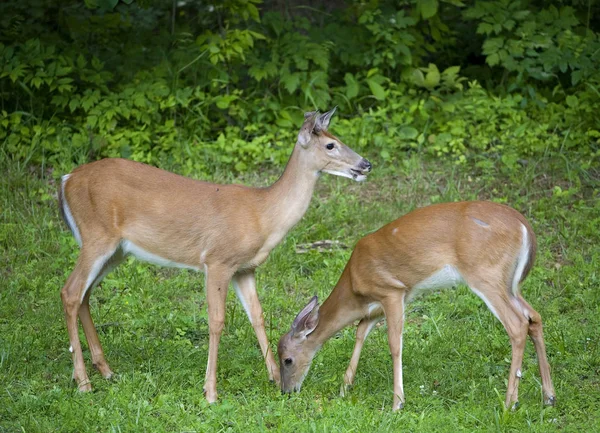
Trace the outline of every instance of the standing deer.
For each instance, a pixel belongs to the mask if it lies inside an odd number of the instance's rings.
[[[543,337],[541,317],[521,296],[519,287],[533,265],[536,249],[536,238],[528,222],[520,213],[506,206],[493,203],[478,201],[440,204],[417,209],[361,239],[357,244],[336,286],[320,308],[316,295],[296,317],[289,332],[280,339],[278,348],[281,370],[281,387],[283,392],[299,391],[315,354],[328,339],[341,329],[360,319],[357,329],[355,346],[348,369],[345,374],[342,392],[353,383],[364,340],[375,325],[385,315],[388,331],[388,340],[393,362],[394,391],[393,410],[401,409],[405,401],[402,374],[402,337],[405,309],[405,304],[421,292],[464,283],[485,302],[488,307],[504,326],[509,336],[512,348],[512,357],[505,403],[507,407],[518,402],[518,388],[527,333],[531,337],[537,353],[545,404],[554,405],[555,397]]]
[[[263,312],[257,296],[254,269],[266,260],[270,252],[302,217],[308,208],[316,182],[321,171],[362,181],[371,169],[371,164],[327,131],[334,109],[324,114],[306,113],[295,147],[284,172],[277,182],[266,188],[255,188],[238,185],[221,185],[194,180],[139,163],[121,159],[106,159],[84,165],[63,177],[59,195],[61,213],[81,248],[80,256],[61,293],[70,341],[74,367],[73,377],[81,391],[91,391],[91,385],[86,372],[78,332],[77,316],[81,321],[89,347],[93,364],[106,379],[113,374],[106,361],[90,314],[89,299],[92,288],[128,255],[163,266],[171,266],[203,271],[205,275],[209,325],[209,349],[204,392],[209,403],[217,400],[216,378],[218,345],[224,324],[226,294],[231,280],[256,334],[268,370],[269,380],[280,381],[280,371],[269,346],[264,326]]]

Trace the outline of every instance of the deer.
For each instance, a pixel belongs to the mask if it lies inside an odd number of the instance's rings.
[[[299,392],[315,355],[325,342],[340,330],[358,321],[354,348],[341,390],[342,397],[353,384],[364,341],[378,322],[385,318],[387,325],[387,337],[393,365],[393,411],[403,408],[405,401],[402,370],[402,339],[406,304],[427,291],[465,284],[483,301],[504,327],[510,339],[512,354],[505,405],[514,409],[518,406],[518,389],[527,334],[531,337],[537,354],[545,405],[555,405],[555,397],[543,335],[541,316],[524,300],[519,287],[533,266],[537,247],[535,234],[523,215],[508,206],[485,201],[469,201],[431,205],[414,210],[359,240],[334,289],[320,307],[315,295],[295,318],[288,332],[279,339],[278,352],[281,371],[281,389],[283,393]]]
[[[372,167],[371,163],[327,131],[335,109],[325,113],[311,112],[306,113],[290,158],[280,178],[270,186],[261,188],[232,184],[223,185],[195,180],[137,162],[116,158],[103,159],[80,166],[62,178],[59,193],[59,207],[62,215],[80,247],[80,253],[76,264],[61,292],[74,368],[73,377],[80,391],[91,391],[91,385],[84,363],[78,331],[78,317],[83,327],[93,365],[105,379],[111,379],[113,373],[106,360],[90,312],[89,300],[92,290],[113,269],[130,255],[144,261],[163,266],[184,268],[204,272],[208,314],[209,342],[207,366],[204,387],[205,397],[210,404],[217,400],[216,378],[218,347],[224,325],[226,296],[230,280],[254,330],[267,368],[269,380],[279,383],[280,373],[265,333],[263,311],[256,292],[255,269],[266,260],[270,252],[300,220],[307,210],[317,181],[321,173],[328,173],[360,181],[365,180]]]

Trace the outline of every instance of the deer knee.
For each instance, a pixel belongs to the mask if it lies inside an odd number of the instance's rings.
[[[265,323],[264,318],[262,314],[260,314],[253,317],[252,322],[252,324],[253,328],[258,329],[264,329]]]
[[[61,291],[61,298],[64,308],[66,312],[70,312],[74,310],[77,312],[81,304],[78,294],[74,293],[71,289],[70,291],[68,286],[65,286]]]
[[[529,326],[528,320],[522,317],[519,317],[519,320],[515,323],[510,336],[513,345],[524,345],[528,334]]]
[[[511,342],[513,346],[517,347],[521,347],[525,346],[526,342],[527,333],[525,332],[520,332],[510,337],[511,338]]]
[[[212,334],[221,334],[224,327],[224,318],[214,318],[209,321],[209,332]]]

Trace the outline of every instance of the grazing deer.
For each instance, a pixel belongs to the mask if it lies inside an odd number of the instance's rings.
[[[74,367],[73,376],[82,392],[92,388],[86,372],[78,332],[77,316],[81,321],[89,347],[93,364],[106,379],[113,374],[106,361],[90,314],[89,301],[91,290],[106,274],[130,255],[156,264],[197,270],[205,272],[209,327],[209,349],[205,385],[205,394],[208,402],[217,400],[216,378],[218,346],[224,323],[226,295],[230,279],[256,333],[271,381],[279,382],[280,372],[269,345],[264,327],[263,312],[257,296],[254,269],[266,260],[270,252],[302,217],[308,208],[316,182],[321,171],[362,181],[371,169],[371,164],[327,131],[334,109],[324,114],[307,113],[292,154],[284,172],[277,182],[266,188],[254,188],[238,185],[221,185],[194,180],[139,163],[121,159],[106,159],[84,165],[63,177],[59,197],[61,213],[81,247],[79,258],[61,293],[70,341]]]
[[[532,338],[537,353],[545,404],[554,405],[555,397],[543,338],[541,317],[521,296],[519,287],[533,265],[536,249],[536,239],[530,225],[520,213],[506,206],[493,203],[476,201],[433,205],[418,209],[366,236],[358,242],[336,286],[320,308],[316,295],[296,317],[289,332],[280,339],[278,348],[281,370],[281,387],[283,392],[299,391],[315,354],[328,339],[341,329],[360,319],[357,330],[355,347],[343,381],[342,394],[353,383],[364,340],[377,322],[386,316],[389,345],[393,361],[394,391],[393,411],[402,408],[405,401],[402,374],[402,337],[405,309],[405,304],[421,292],[464,283],[482,299],[504,326],[509,336],[512,348],[512,358],[505,403],[507,407],[518,402],[518,388],[527,333]]]

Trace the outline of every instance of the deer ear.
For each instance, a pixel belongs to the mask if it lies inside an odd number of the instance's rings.
[[[314,331],[318,323],[319,317],[319,308],[317,296],[314,296],[297,316],[292,324],[291,329],[293,337],[298,338],[304,338]]]
[[[313,112],[308,112],[304,114],[305,121],[302,126],[298,135],[298,142],[301,146],[306,148],[310,142],[313,131],[318,118],[318,110]]]
[[[318,117],[315,124],[314,130],[317,134],[318,133],[322,131],[327,131],[331,119],[333,115],[336,111],[337,110],[337,106],[336,105],[333,109],[319,116]]]

